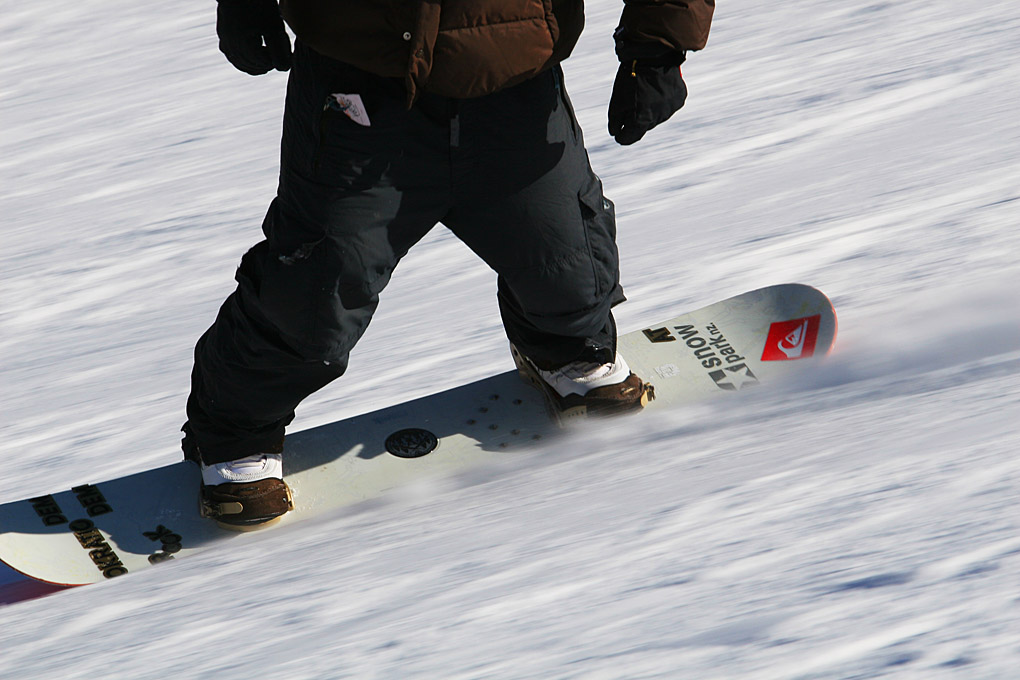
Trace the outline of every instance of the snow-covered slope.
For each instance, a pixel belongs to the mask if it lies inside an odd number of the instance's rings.
[[[964,6],[915,0],[857,5],[808,0],[782,4],[731,0],[721,3],[710,44],[683,67],[691,93],[686,109],[634,147],[617,147],[603,127],[615,67],[610,36],[620,4],[588,2],[588,29],[565,70],[596,170],[617,205],[627,302],[617,313],[621,329],[765,284],[800,280],[829,292],[841,316],[837,351],[820,374],[789,389],[682,412],[595,425],[565,449],[548,450],[289,531],[244,536],[231,551],[216,551],[150,572],[4,607],[0,628],[0,678],[374,678],[1020,678],[1020,424],[1020,266],[1020,92],[1020,6],[1006,0]],[[165,7],[117,0],[87,4],[49,0],[5,7],[0,15],[0,210],[4,248],[0,252],[1,502],[175,461],[193,344],[231,288],[236,260],[255,239],[274,186],[285,75],[251,78],[233,70],[217,52],[212,3],[190,0]],[[511,368],[494,301],[494,277],[440,226],[403,263],[346,377],[305,403],[295,427],[312,426]]]

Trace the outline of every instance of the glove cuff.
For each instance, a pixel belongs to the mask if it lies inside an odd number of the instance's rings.
[[[614,34],[616,46],[616,53],[620,62],[624,62],[637,60],[646,65],[655,66],[678,66],[686,60],[686,50],[676,50],[662,43],[635,41],[628,40],[625,36],[622,27],[616,30]]]

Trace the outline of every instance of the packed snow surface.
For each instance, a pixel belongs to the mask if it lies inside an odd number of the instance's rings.
[[[594,425],[562,445],[523,454],[504,465],[400,493],[368,508],[234,540],[229,547],[108,582],[3,606],[0,622],[0,678],[30,678],[1020,678],[1020,174],[1020,6],[1015,2],[720,2],[709,46],[683,66],[691,93],[685,109],[633,147],[618,147],[604,130],[615,65],[611,35],[622,3],[589,1],[587,30],[565,70],[594,166],[617,205],[623,278],[630,301],[617,310],[625,331],[749,289],[787,281],[810,283],[831,295],[841,319],[837,349],[818,373],[788,388],[683,410]],[[255,241],[275,185],[285,74],[252,78],[232,69],[217,50],[213,2],[6,3],[0,16],[0,210],[4,248],[0,251],[1,503],[176,462],[193,345],[229,291],[238,257]],[[403,262],[345,378],[305,402],[294,428],[304,429],[510,369],[495,302],[495,276],[439,226]]]

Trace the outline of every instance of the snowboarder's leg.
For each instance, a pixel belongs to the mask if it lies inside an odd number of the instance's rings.
[[[601,183],[590,168],[580,132],[566,98],[559,69],[553,69],[515,87],[477,100],[464,101],[460,109],[460,151],[453,154],[455,203],[444,222],[499,274],[499,299],[508,335],[513,343],[542,365],[562,364],[577,358],[588,344],[615,347],[615,334],[610,307],[621,300],[613,205],[602,195]]]
[[[600,180],[593,172],[558,69],[553,69],[523,84],[488,97],[462,102],[460,109],[460,150],[453,151],[454,206],[444,222],[498,273],[499,301],[505,328],[518,359],[526,359],[530,374],[551,388],[549,395],[561,412],[580,403],[580,412],[629,410],[642,407],[653,394],[616,354],[616,328],[610,308],[624,299],[620,285],[614,206],[603,194]]]
[[[397,262],[445,213],[446,184],[430,186],[427,178],[439,178],[446,155],[435,151],[445,134],[420,115],[405,110],[403,87],[317,55],[299,43],[288,87],[279,190],[262,226],[266,238],[245,255],[237,272],[238,286],[196,348],[187,427],[192,455],[208,465],[281,450],[285,426],[292,420],[295,406],[306,396],[343,374],[349,352],[363,333]],[[327,106],[332,93],[360,93],[373,125],[361,126],[339,109]]]

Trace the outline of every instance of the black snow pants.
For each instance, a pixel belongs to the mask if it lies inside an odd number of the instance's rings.
[[[557,67],[524,83],[481,98],[456,100],[427,94],[408,111],[401,81],[381,78],[323,56],[298,43],[289,82],[284,117],[279,190],[262,225],[265,238],[244,255],[236,275],[238,287],[223,304],[213,325],[197,342],[186,428],[207,464],[278,450],[299,401],[345,373],[349,351],[365,331],[383,290],[400,258],[438,222],[445,225],[498,273],[498,302],[508,338],[543,369],[563,365],[594,349],[615,349],[616,333],[610,307],[624,298],[619,287],[614,209],[593,172]]]

